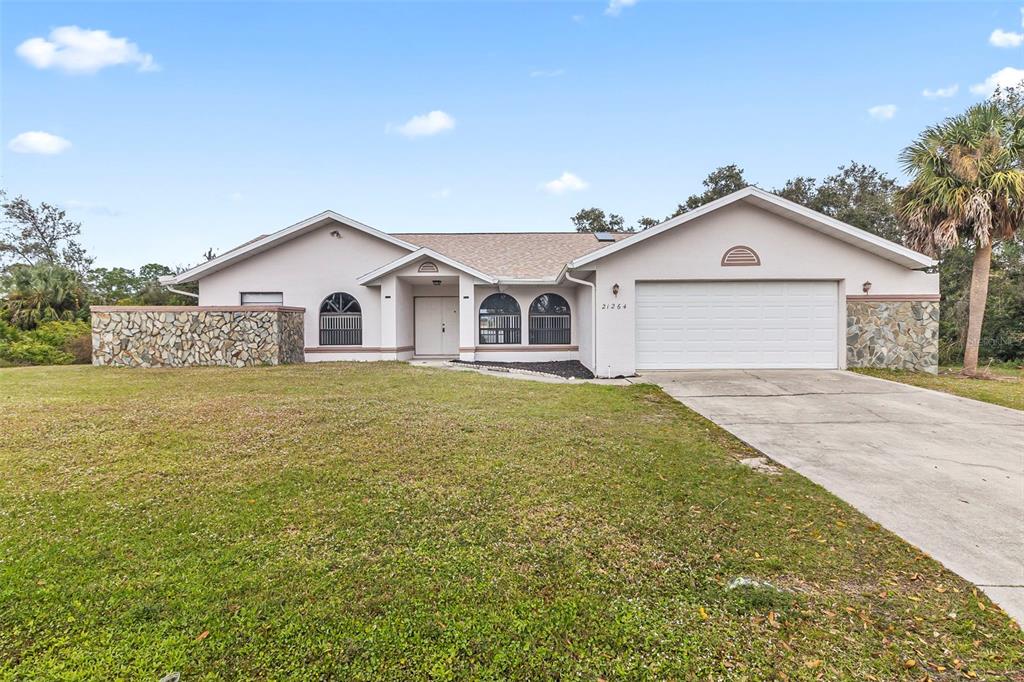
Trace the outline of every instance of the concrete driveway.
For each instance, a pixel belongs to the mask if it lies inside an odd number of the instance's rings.
[[[842,371],[800,370],[695,370],[645,373],[640,380],[658,383],[666,392],[774,460],[813,480],[978,586],[1018,622],[1024,625],[1024,412]]]

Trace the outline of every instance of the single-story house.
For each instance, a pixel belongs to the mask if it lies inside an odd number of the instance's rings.
[[[631,375],[642,370],[706,368],[843,368],[856,365],[895,366],[934,372],[937,362],[939,279],[932,258],[751,186],[636,234],[547,232],[471,233],[385,233],[330,210],[254,240],[162,282],[170,287],[196,281],[200,306],[235,308],[285,306],[305,309],[302,333],[305,361],[410,359],[415,357],[505,361],[579,360],[598,376]]]

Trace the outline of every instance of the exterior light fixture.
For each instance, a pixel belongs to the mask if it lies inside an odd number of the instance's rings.
[[[870,281],[865,281],[862,286],[862,291],[866,294],[870,291],[872,284]]]
[[[620,285],[617,283],[615,283],[612,288],[612,292],[614,296],[618,295],[620,289]]]
[[[335,229],[330,232],[330,234],[332,237],[340,239],[342,236],[340,232],[340,231]]]

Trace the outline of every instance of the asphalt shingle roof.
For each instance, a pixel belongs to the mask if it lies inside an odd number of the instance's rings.
[[[518,232],[514,233],[394,233],[394,237],[421,247],[426,247],[490,275],[506,278],[549,278],[558,275],[564,265],[575,258],[609,245],[609,241],[600,241],[591,233],[549,232]],[[613,239],[618,240],[630,235],[624,234],[615,234]]]

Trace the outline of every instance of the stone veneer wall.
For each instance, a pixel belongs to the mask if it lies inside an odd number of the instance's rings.
[[[303,308],[277,306],[215,307],[201,306],[99,306],[91,308],[93,364],[132,367],[242,366],[300,363],[304,360]]]
[[[938,371],[939,302],[922,300],[859,300],[847,299],[847,367],[871,367],[901,369],[934,373]]]

